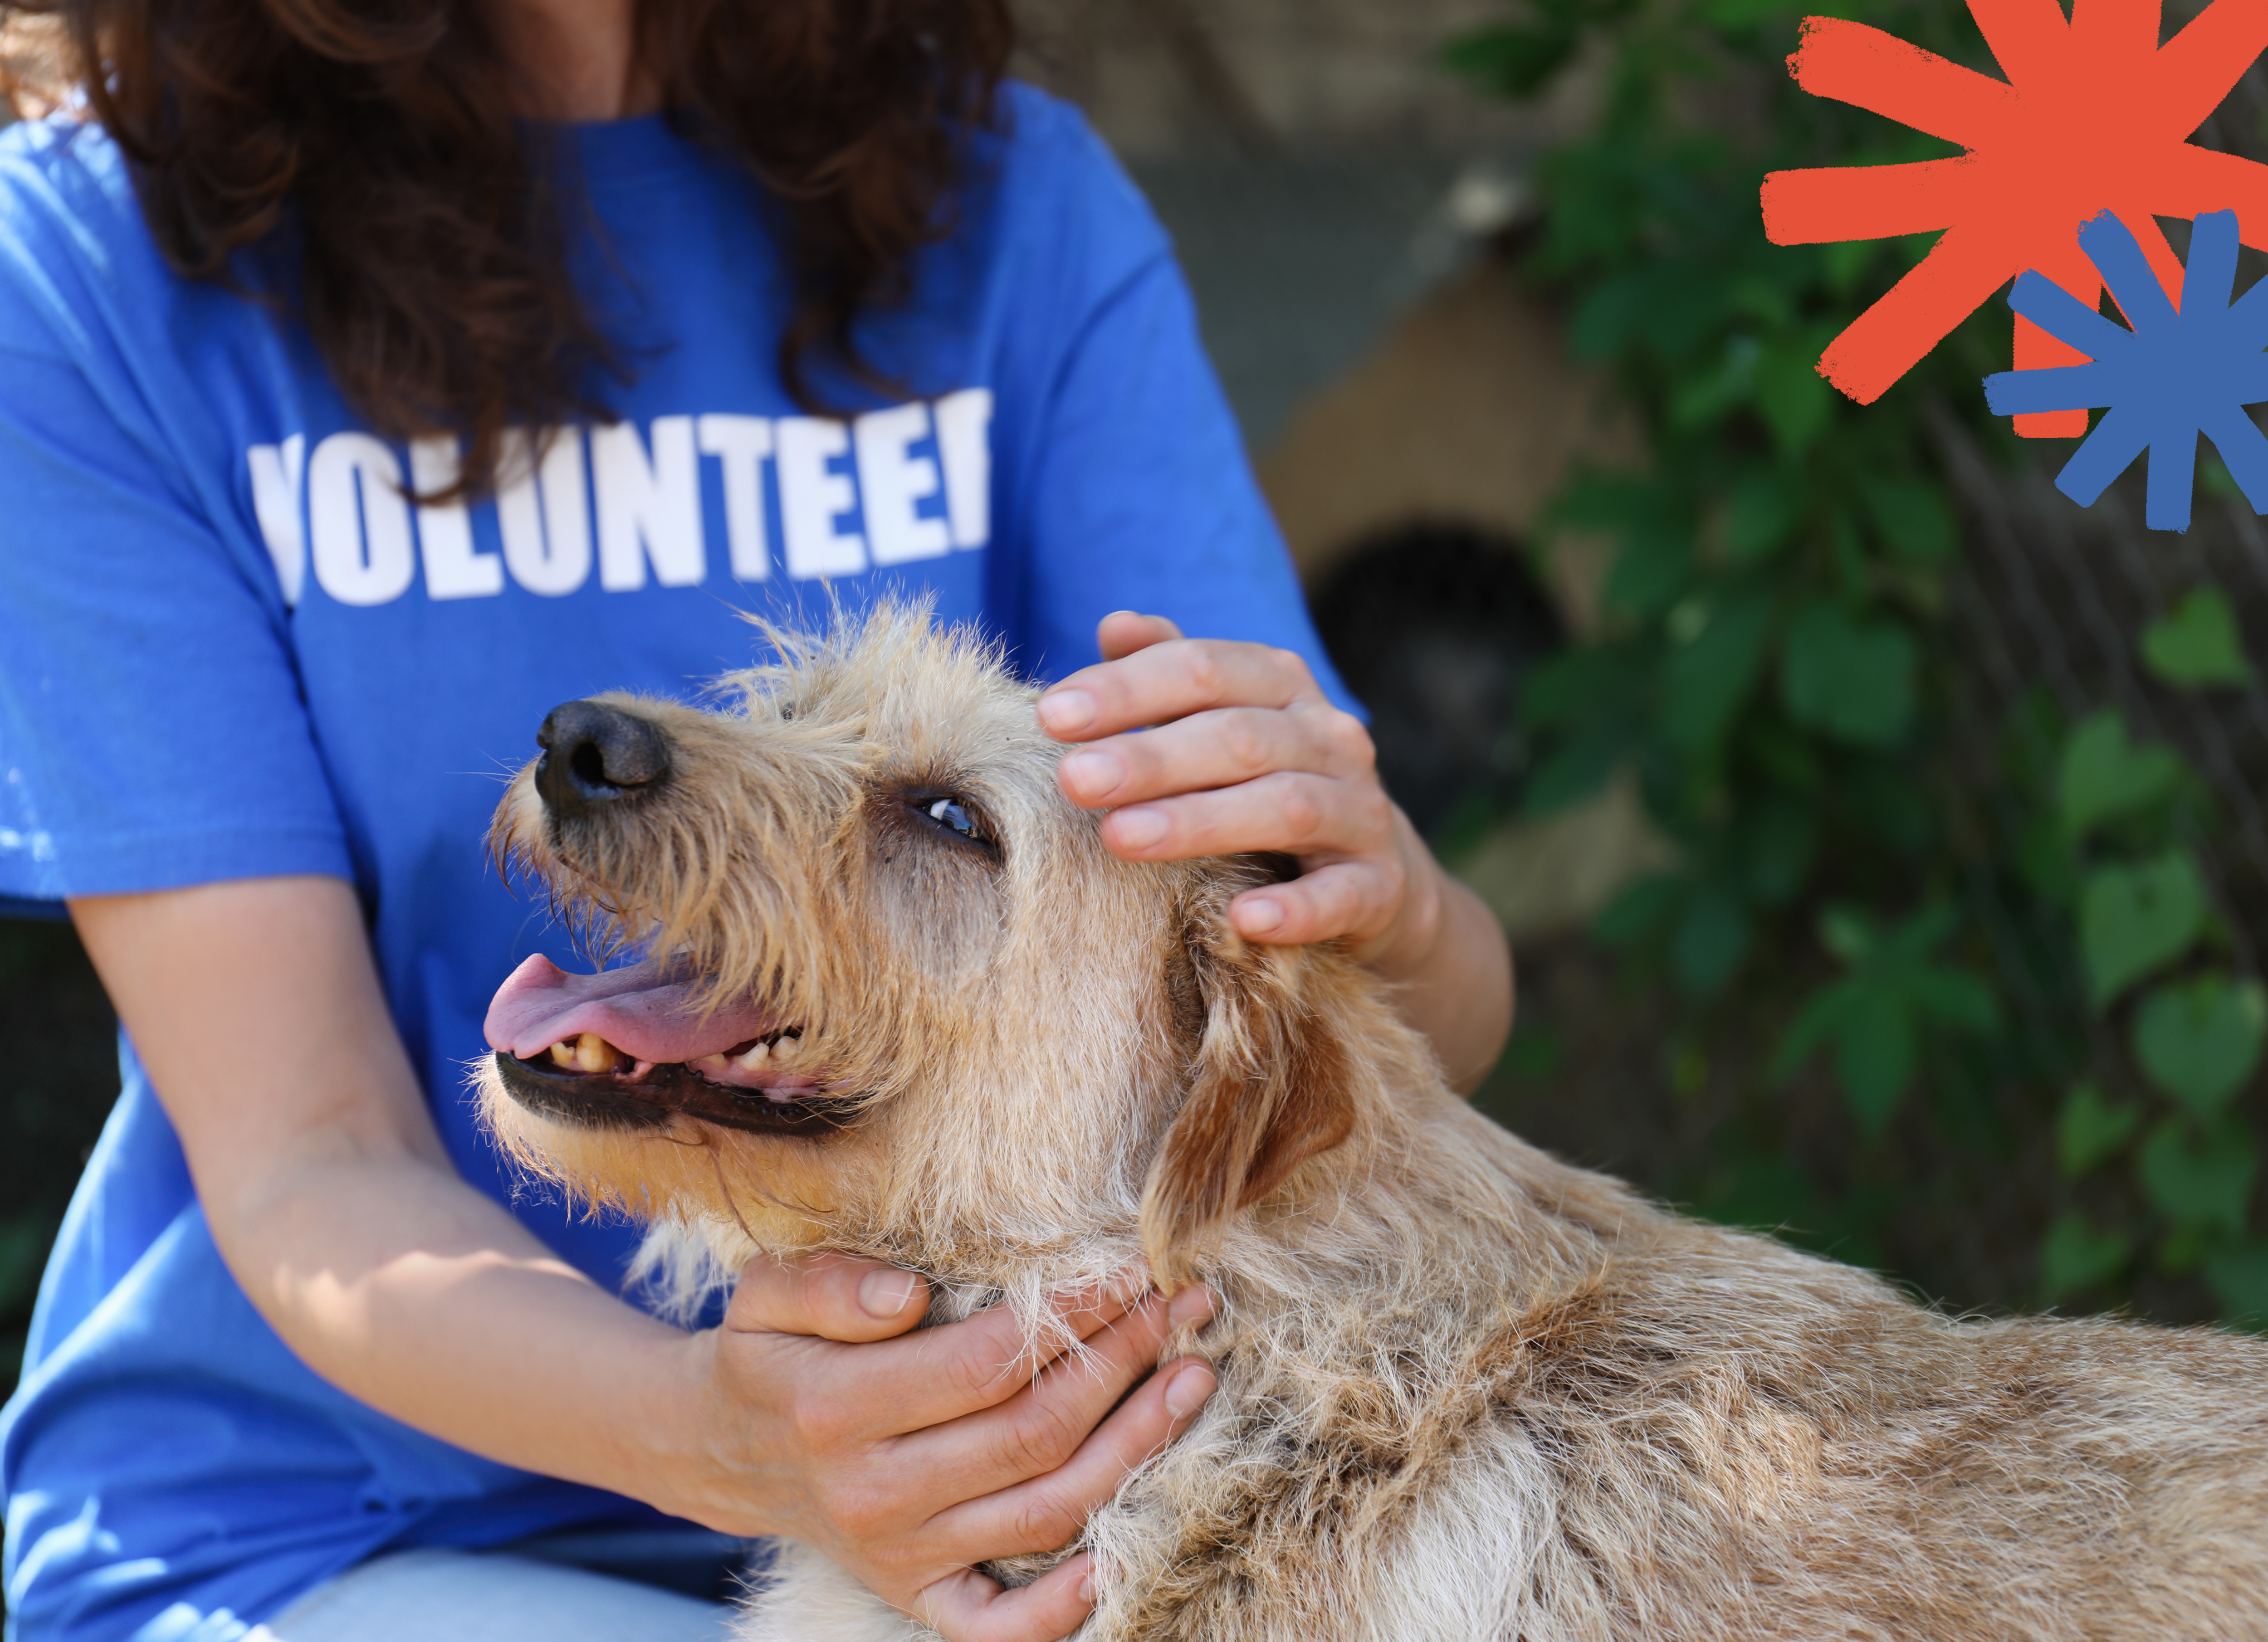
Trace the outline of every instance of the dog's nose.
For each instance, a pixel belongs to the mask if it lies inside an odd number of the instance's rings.
[[[553,815],[566,818],[664,783],[670,772],[670,749],[666,736],[652,722],[603,703],[585,700],[568,702],[553,709],[538,731],[537,740],[543,751],[534,777],[540,795]]]

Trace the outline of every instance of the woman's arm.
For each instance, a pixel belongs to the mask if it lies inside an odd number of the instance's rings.
[[[1245,892],[1230,905],[1238,933],[1256,942],[1291,944],[1344,937],[1380,973],[1400,985],[1403,1016],[1429,1037],[1454,1086],[1469,1093],[1492,1067],[1510,1030],[1515,994],[1511,955],[1499,925],[1475,894],[1447,876],[1376,779],[1373,747],[1362,724],[1323,697],[1304,662],[1293,652],[1251,643],[1184,639],[1171,620],[1121,611],[1105,619],[1097,632],[1104,663],[1069,676],[1040,698],[1041,725],[1060,741],[1086,744],[1059,766],[1059,784],[1075,803],[1110,811],[1102,828],[1106,845],[1126,860],[1171,860],[1247,851],[1279,851],[1297,857],[1303,875],[1292,883]]]
[[[453,1171],[384,1003],[354,896],[342,882],[313,877],[248,881],[72,903],[74,920],[175,1125],[217,1247],[255,1307],[311,1368],[372,1406],[467,1449],[526,1469],[607,1488],[736,1535],[784,1534],[819,1545],[885,1596],[958,1642],[1042,1642],[1072,1630],[1087,1609],[1083,1558],[1025,1589],[1005,1593],[968,1569],[976,1561],[1064,1544],[1132,1467],[1183,1427],[1213,1385],[1202,1364],[1170,1366],[1109,1411],[1158,1357],[1170,1308],[1149,1295],[1071,1317],[1108,1372],[1012,1373],[1021,1335],[1012,1319],[993,1313],[900,1340],[924,1310],[918,1279],[885,1266],[836,1258],[750,1266],[721,1329],[689,1334],[647,1317],[587,1280]],[[1205,1297],[1192,1293],[1173,1309],[1202,1314]]]

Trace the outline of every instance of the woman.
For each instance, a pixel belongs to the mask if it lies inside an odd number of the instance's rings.
[[[808,1537],[955,1642],[1063,1636],[1086,1611],[1085,1560],[1004,1593],[969,1565],[1056,1544],[1210,1393],[1201,1363],[1150,1370],[1171,1320],[1205,1315],[1204,1294],[1116,1298],[1074,1319],[1102,1371],[1014,1375],[998,1317],[902,1338],[924,1306],[911,1274],[839,1259],[751,1266],[718,1327],[677,1330],[618,1298],[634,1234],[516,1191],[468,1118],[461,1081],[493,986],[532,950],[572,963],[561,934],[483,870],[484,815],[549,706],[608,687],[683,693],[749,655],[745,608],[792,616],[910,590],[998,633],[1039,678],[1103,653],[1041,700],[1067,790],[1135,860],[1262,848],[1297,854],[1305,874],[1235,908],[1253,940],[1344,939],[1393,979],[1454,1074],[1476,1081],[1509,1023],[1510,963],[1486,913],[1444,877],[1375,784],[1361,726],[1340,708],[1195,334],[1163,233],[1075,115],[1000,78],[1010,35],[999,0],[59,0],[79,106],[0,136],[0,893],[66,900],[122,1015],[123,1090],[58,1242],[4,1432],[9,1606],[20,1639],[703,1635],[715,1611],[653,1586],[560,1565],[694,1532]]]

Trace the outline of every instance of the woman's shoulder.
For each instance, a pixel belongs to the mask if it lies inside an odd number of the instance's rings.
[[[1111,284],[1126,272],[1167,254],[1170,241],[1151,207],[1121,163],[1077,107],[1026,82],[1009,80],[1001,86],[994,121],[971,146],[982,217],[990,218],[993,232],[984,237],[1031,274]]]
[[[1020,189],[1040,194],[1086,196],[1149,216],[1147,206],[1115,154],[1076,106],[1025,81],[1008,79],[1000,85],[992,127],[979,143],[979,156],[990,155]]]
[[[61,114],[0,129],[0,346],[37,352],[72,351],[118,303],[146,307],[155,290],[175,281],[150,234],[125,158],[109,135],[93,122]]]
[[[67,109],[43,117],[18,121],[0,130],[0,194],[11,208],[57,191],[83,202],[132,198],[131,180],[118,145],[100,125]]]

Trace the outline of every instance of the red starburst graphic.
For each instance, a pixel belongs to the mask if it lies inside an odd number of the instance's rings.
[[[2234,209],[2243,244],[2268,249],[2268,167],[2187,142],[2268,43],[2268,0],[2217,0],[2161,47],[2160,0],[2074,0],[2068,21],[2057,0],[1970,0],[1970,11],[2007,81],[1977,73],[1864,24],[1808,18],[1789,71],[1808,92],[1867,109],[1964,147],[1965,155],[1919,163],[1778,172],[1766,178],[1761,195],[1767,236],[1776,244],[1822,243],[1944,231],[1929,254],[1828,346],[1819,370],[1857,402],[1870,404],[2003,284],[2035,268],[2092,307],[2101,300],[2099,276],[2077,242],[2079,225],[2110,209],[2136,235],[2168,292],[2178,301],[2182,269],[2154,218]],[[2020,370],[2077,363],[2086,357],[2020,316],[2014,320],[2014,365]],[[2032,437],[2083,436],[2088,422],[2084,410],[2018,416],[2016,431]]]

